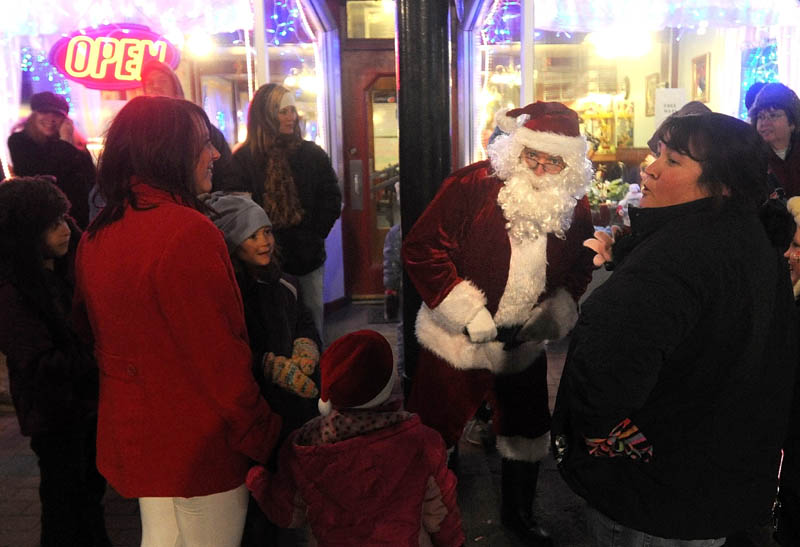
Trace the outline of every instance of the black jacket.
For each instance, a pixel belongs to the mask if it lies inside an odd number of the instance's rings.
[[[301,301],[299,285],[292,276],[282,274],[277,267],[271,266],[257,279],[245,272],[237,272],[237,278],[243,299],[247,329],[254,361],[253,366],[254,374],[271,409],[283,418],[281,433],[275,452],[283,440],[295,429],[318,414],[316,399],[305,399],[289,392],[264,379],[263,372],[263,355],[269,352],[282,356],[292,357],[294,339],[311,338],[320,349],[321,343],[311,314]],[[319,374],[318,369],[311,377],[319,387]]]
[[[273,231],[280,250],[282,269],[293,275],[304,275],[322,266],[326,258],[324,241],[341,212],[341,192],[328,155],[317,145],[309,141],[303,141],[299,149],[289,159],[291,169],[299,200],[305,212],[302,222],[296,226]],[[213,190],[242,191],[252,192],[253,201],[263,204],[265,170],[253,157],[249,147],[243,146],[233,153],[232,177]]]
[[[782,251],[772,246],[755,212],[741,210],[726,202],[717,205],[710,198],[671,207],[632,210],[632,243],[620,257],[613,275],[585,301],[573,335],[559,390],[553,422],[554,450],[566,481],[592,506],[623,525],[661,537],[685,539],[719,538],[763,521],[768,515],[775,494],[779,454],[786,430],[797,356],[792,294]],[[589,455],[584,438],[604,438],[625,418],[631,419],[653,446],[653,456],[648,464],[625,457],[603,458]]]
[[[70,253],[57,261],[56,271],[45,271],[45,300],[49,301],[46,309],[32,302],[8,275],[0,275],[0,349],[7,357],[11,394],[22,434],[28,436],[54,433],[84,435],[87,425],[96,420],[98,393],[98,371],[91,347],[76,336],[69,323],[73,285],[69,270],[80,233],[76,228],[72,235]]]
[[[13,171],[16,176],[53,175],[56,179],[56,185],[65,193],[71,204],[70,213],[81,229],[85,229],[89,220],[89,192],[95,183],[96,175],[94,164],[88,151],[78,149],[69,143],[59,139],[49,140],[40,145],[22,130],[9,136],[8,145]]]
[[[229,146],[222,132],[213,124],[209,124],[209,133],[212,144],[221,156],[214,162],[212,177],[212,186],[214,189],[231,184],[228,180],[233,176],[232,169],[232,154]]]

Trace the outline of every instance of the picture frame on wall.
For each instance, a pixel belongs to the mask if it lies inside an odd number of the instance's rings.
[[[692,58],[692,100],[696,100],[705,103],[709,102],[710,92],[710,53],[711,52]]]
[[[654,116],[655,112],[655,90],[657,89],[659,81],[659,73],[653,73],[645,77],[645,116],[650,117]]]

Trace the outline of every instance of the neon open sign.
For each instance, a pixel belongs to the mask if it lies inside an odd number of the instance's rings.
[[[76,32],[61,39],[50,49],[49,62],[64,74],[66,78],[80,83],[88,88],[106,90],[119,90],[139,87],[141,83],[141,71],[144,64],[152,59],[165,63],[175,69],[179,63],[180,55],[175,46],[143,25],[123,23],[103,26],[88,30]]]

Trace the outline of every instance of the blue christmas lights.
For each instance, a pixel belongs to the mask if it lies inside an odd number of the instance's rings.
[[[771,41],[760,47],[755,47],[745,50],[742,54],[742,63],[740,93],[740,100],[739,117],[745,121],[748,117],[747,110],[745,106],[744,101],[747,92],[752,85],[757,82],[779,82],[778,66],[777,59],[777,45],[775,41]]]
[[[265,12],[269,14],[266,24],[267,41],[270,46],[279,46],[288,44],[307,43],[311,43],[312,39],[303,31],[301,22],[299,19],[302,15],[299,10],[302,9],[297,5],[298,0],[267,0],[265,3]]]
[[[482,45],[490,45],[507,44],[521,41],[520,32],[521,0],[495,0],[486,17],[480,32]]]
[[[70,97],[71,89],[69,82],[57,69],[49,63],[47,52],[27,47],[21,48],[20,53],[21,68],[22,72],[27,74],[30,79],[33,93],[38,93],[44,91],[51,91],[56,94],[64,96],[67,102],[72,106]]]

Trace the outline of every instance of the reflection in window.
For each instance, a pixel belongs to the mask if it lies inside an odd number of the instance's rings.
[[[300,0],[266,0],[265,7],[268,57],[270,82],[281,84],[294,93],[296,106],[300,119],[301,131],[304,139],[313,141],[322,146],[324,141],[319,122],[320,105],[324,99],[324,86],[317,72],[319,65],[319,53],[316,38],[318,32],[313,28]]]
[[[394,0],[348,0],[346,5],[347,19],[347,37],[351,39],[395,39],[395,24],[396,4]]]
[[[495,128],[494,115],[500,109],[518,106],[520,94],[521,78],[520,55],[520,26],[521,4],[520,0],[494,0],[490,5],[479,27],[478,54],[477,59],[480,63],[478,100],[476,106],[475,118],[478,124],[475,133],[475,149],[480,160],[486,157],[486,146]]]

